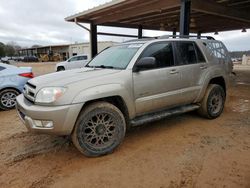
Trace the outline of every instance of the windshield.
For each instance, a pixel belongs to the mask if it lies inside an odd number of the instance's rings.
[[[111,47],[103,51],[94,58],[87,66],[88,67],[105,68],[124,69],[126,68],[130,61],[138,50],[143,44],[125,44],[127,45],[123,45],[115,46]]]

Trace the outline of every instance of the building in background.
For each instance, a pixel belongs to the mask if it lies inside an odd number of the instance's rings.
[[[75,43],[77,44],[73,44],[69,46],[69,57],[71,57],[75,55],[83,54],[87,54],[90,55],[90,44],[88,43]],[[112,46],[117,43],[116,42],[108,41],[104,41],[102,42],[98,42],[98,52],[102,51],[103,50],[108,47]]]
[[[243,54],[242,61],[242,65],[250,65],[250,56],[244,55]]]
[[[57,60],[57,61],[61,60],[65,60],[75,55],[83,54],[87,54],[90,55],[90,44],[88,43],[77,43],[75,44],[57,45],[53,45],[47,46],[37,47],[21,49],[18,52],[20,57],[21,56],[35,56],[41,59],[50,59],[47,61],[51,61],[51,57],[56,56],[60,58],[53,58]],[[108,47],[112,46],[117,43],[110,41],[104,41],[98,43],[98,52],[99,52]],[[46,58],[43,57],[47,56],[46,57]]]

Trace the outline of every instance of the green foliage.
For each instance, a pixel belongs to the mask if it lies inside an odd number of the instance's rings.
[[[0,57],[5,57],[5,45],[4,44],[0,42]]]
[[[5,44],[0,42],[0,57],[4,57],[7,56],[11,57],[16,55],[18,54],[18,50],[22,49],[21,48],[18,44],[17,46],[17,43],[13,42],[11,42],[5,45]]]
[[[11,57],[15,55],[15,50],[13,46],[8,44],[6,45],[5,46],[5,52],[6,56],[7,56]]]

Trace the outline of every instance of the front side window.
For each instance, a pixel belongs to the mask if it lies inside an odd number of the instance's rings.
[[[88,67],[107,68],[121,69],[125,69],[128,65],[131,60],[139,49],[143,44],[138,43],[136,44],[124,44],[117,46],[110,47],[103,51],[99,54],[92,60],[90,62],[87,66]]]
[[[174,66],[174,62],[173,51],[172,44],[169,42],[159,42],[161,43],[157,43],[153,44],[146,48],[146,49],[142,54],[140,58],[140,59],[146,57],[154,57],[156,60],[156,68],[158,68]]]
[[[78,56],[77,60],[79,61],[82,60],[87,60],[87,56]]]
[[[197,63],[196,53],[194,44],[192,43],[194,42],[176,42],[176,49],[178,56],[178,65],[182,65],[193,64]]]
[[[72,57],[72,58],[68,60],[68,62],[77,61],[78,57]]]

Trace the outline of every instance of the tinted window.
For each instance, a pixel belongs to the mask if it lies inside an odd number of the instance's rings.
[[[87,56],[78,56],[77,60],[87,60]]]
[[[198,62],[201,63],[206,62],[206,61],[199,47],[195,44],[196,51],[197,55]]]
[[[157,65],[156,68],[167,67],[172,66],[174,65],[174,61],[172,45],[171,43],[155,43],[157,44],[153,44],[147,48],[146,49],[142,54],[143,55],[139,58],[150,57],[154,57],[156,60]]]
[[[179,58],[178,64],[180,65],[193,64],[197,63],[195,48],[193,43],[191,42],[176,42],[176,49],[179,57],[178,60]]]
[[[69,59],[69,62],[73,61],[77,61],[78,57],[71,57],[73,58]]]
[[[7,68],[0,66],[0,71],[4,70],[5,69]]]

